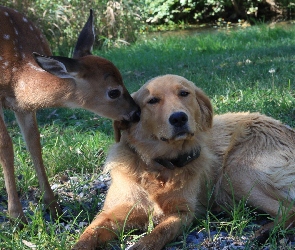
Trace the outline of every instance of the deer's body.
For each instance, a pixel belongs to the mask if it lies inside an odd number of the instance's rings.
[[[46,78],[40,68],[35,61],[32,55],[33,50],[41,54],[50,56],[51,52],[48,43],[38,28],[25,17],[13,10],[7,8],[1,7],[0,12],[0,20],[1,24],[0,31],[0,79],[0,94],[2,105],[11,109],[21,111],[25,109],[30,110],[30,105],[28,105],[30,94],[19,94],[16,90],[22,90],[22,92],[29,88],[31,92],[36,91],[38,86],[39,79]],[[25,79],[31,76],[35,76],[36,72],[39,76],[29,81]],[[29,87],[25,85],[29,83]]]
[[[61,213],[47,179],[42,159],[40,140],[35,114],[36,109],[50,107],[63,107],[82,108],[92,111],[97,114],[116,120],[132,120],[138,108],[124,86],[120,72],[111,62],[103,58],[91,55],[91,50],[94,40],[92,10],[88,20],[79,37],[74,53],[74,59],[62,57],[45,57],[37,54],[52,56],[48,43],[39,29],[23,15],[12,9],[0,6],[0,139],[0,163],[3,167],[6,188],[8,195],[8,208],[11,218],[19,218],[24,222],[26,222],[17,193],[14,172],[14,159],[12,142],[5,125],[3,109],[7,108],[13,110],[32,158],[44,199],[54,217]],[[33,52],[37,53],[34,59]]]

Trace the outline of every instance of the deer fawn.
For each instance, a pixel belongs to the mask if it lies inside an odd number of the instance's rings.
[[[138,108],[126,89],[119,71],[111,62],[103,58],[91,55],[92,48],[94,41],[93,16],[91,9],[89,18],[80,34],[72,58],[52,56],[49,46],[44,36],[38,28],[23,15],[15,10],[0,6],[0,102],[0,163],[3,167],[5,184],[8,195],[8,209],[10,218],[19,218],[22,222],[27,223],[18,197],[14,172],[14,157],[12,141],[9,135],[4,122],[3,107],[13,110],[25,141],[27,148],[31,155],[45,203],[54,218],[61,214],[61,210],[50,187],[46,174],[42,158],[40,139],[36,118],[36,110],[40,108],[53,107],[62,107],[83,108],[102,116],[121,121],[136,121],[138,117]]]

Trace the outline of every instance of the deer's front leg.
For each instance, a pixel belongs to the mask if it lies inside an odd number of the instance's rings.
[[[14,219],[19,218],[24,223],[28,223],[24,215],[20,201],[17,192],[14,170],[14,156],[12,140],[11,139],[6,128],[3,117],[3,110],[0,104],[0,162],[3,168],[5,184],[8,196],[8,208],[9,216]]]
[[[78,241],[74,246],[72,250],[84,250],[105,249],[105,244],[112,239],[116,238],[117,234],[120,230],[130,230],[131,228],[142,229],[145,227],[148,222],[148,216],[146,212],[142,209],[138,209],[132,205],[126,204],[122,204],[108,211],[102,211],[85,230],[83,234],[80,237]]]
[[[59,214],[60,216],[62,212],[56,200],[49,184],[45,169],[42,158],[42,151],[41,147],[39,130],[38,130],[35,112],[29,112],[25,113],[15,112],[16,117],[19,125],[28,150],[30,152],[32,159],[37,175],[44,202],[48,207],[53,218],[57,219]]]

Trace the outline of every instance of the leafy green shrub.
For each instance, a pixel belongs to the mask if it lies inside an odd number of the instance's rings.
[[[98,38],[96,46],[118,46],[122,44],[130,43],[136,40],[139,27],[141,21],[139,12],[141,0],[120,0],[116,1],[100,0],[90,1],[70,0],[16,0],[9,2],[6,0],[0,0],[0,4],[5,6],[14,8],[25,14],[40,27],[50,43],[54,53],[69,56],[71,53],[71,48],[75,47],[75,42],[80,31],[88,18],[89,11],[92,7],[94,13],[96,33]]]
[[[190,23],[198,21],[206,21],[215,20],[222,18],[229,20],[256,18],[264,18],[268,14],[280,14],[288,18],[295,10],[295,4],[288,0],[202,0],[198,1],[194,0],[114,0],[95,0],[91,1],[71,0],[0,0],[0,4],[6,6],[14,8],[24,13],[32,20],[37,23],[50,42],[52,50],[56,54],[69,56],[77,38],[79,32],[87,19],[90,7],[94,10],[96,32],[97,36],[95,48],[102,47],[118,47],[122,45],[132,43],[137,39],[137,35],[143,27],[144,21],[146,21],[146,25],[163,23],[172,25],[181,21]]]
[[[287,12],[290,12],[295,9],[295,4],[288,0],[250,0],[246,1],[242,0],[203,0],[199,1],[193,0],[179,0],[181,1],[173,0],[145,0],[146,8],[147,22],[154,23],[166,23],[182,21],[193,21],[208,20],[220,18],[235,19],[241,18],[246,19],[250,17],[259,17],[267,15],[288,15]]]
[[[224,10],[225,1],[220,1],[204,0],[202,1],[184,0],[179,1],[175,0],[167,0],[169,1],[161,0],[152,1],[154,0],[146,0],[146,2],[148,9],[147,13],[149,17],[148,16],[147,22],[155,23],[160,22],[174,22],[183,19],[187,19],[187,21],[194,19],[202,19],[205,14],[210,15],[214,15],[215,12],[219,12]]]

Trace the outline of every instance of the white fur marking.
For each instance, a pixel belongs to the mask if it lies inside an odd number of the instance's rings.
[[[8,34],[4,34],[3,37],[5,40],[9,40],[10,39],[10,35]]]
[[[20,89],[25,89],[25,85],[26,85],[24,81],[20,81],[19,84]]]
[[[37,71],[41,72],[45,72],[46,71],[41,68],[36,66],[29,62],[28,64],[30,68],[31,68]]]

